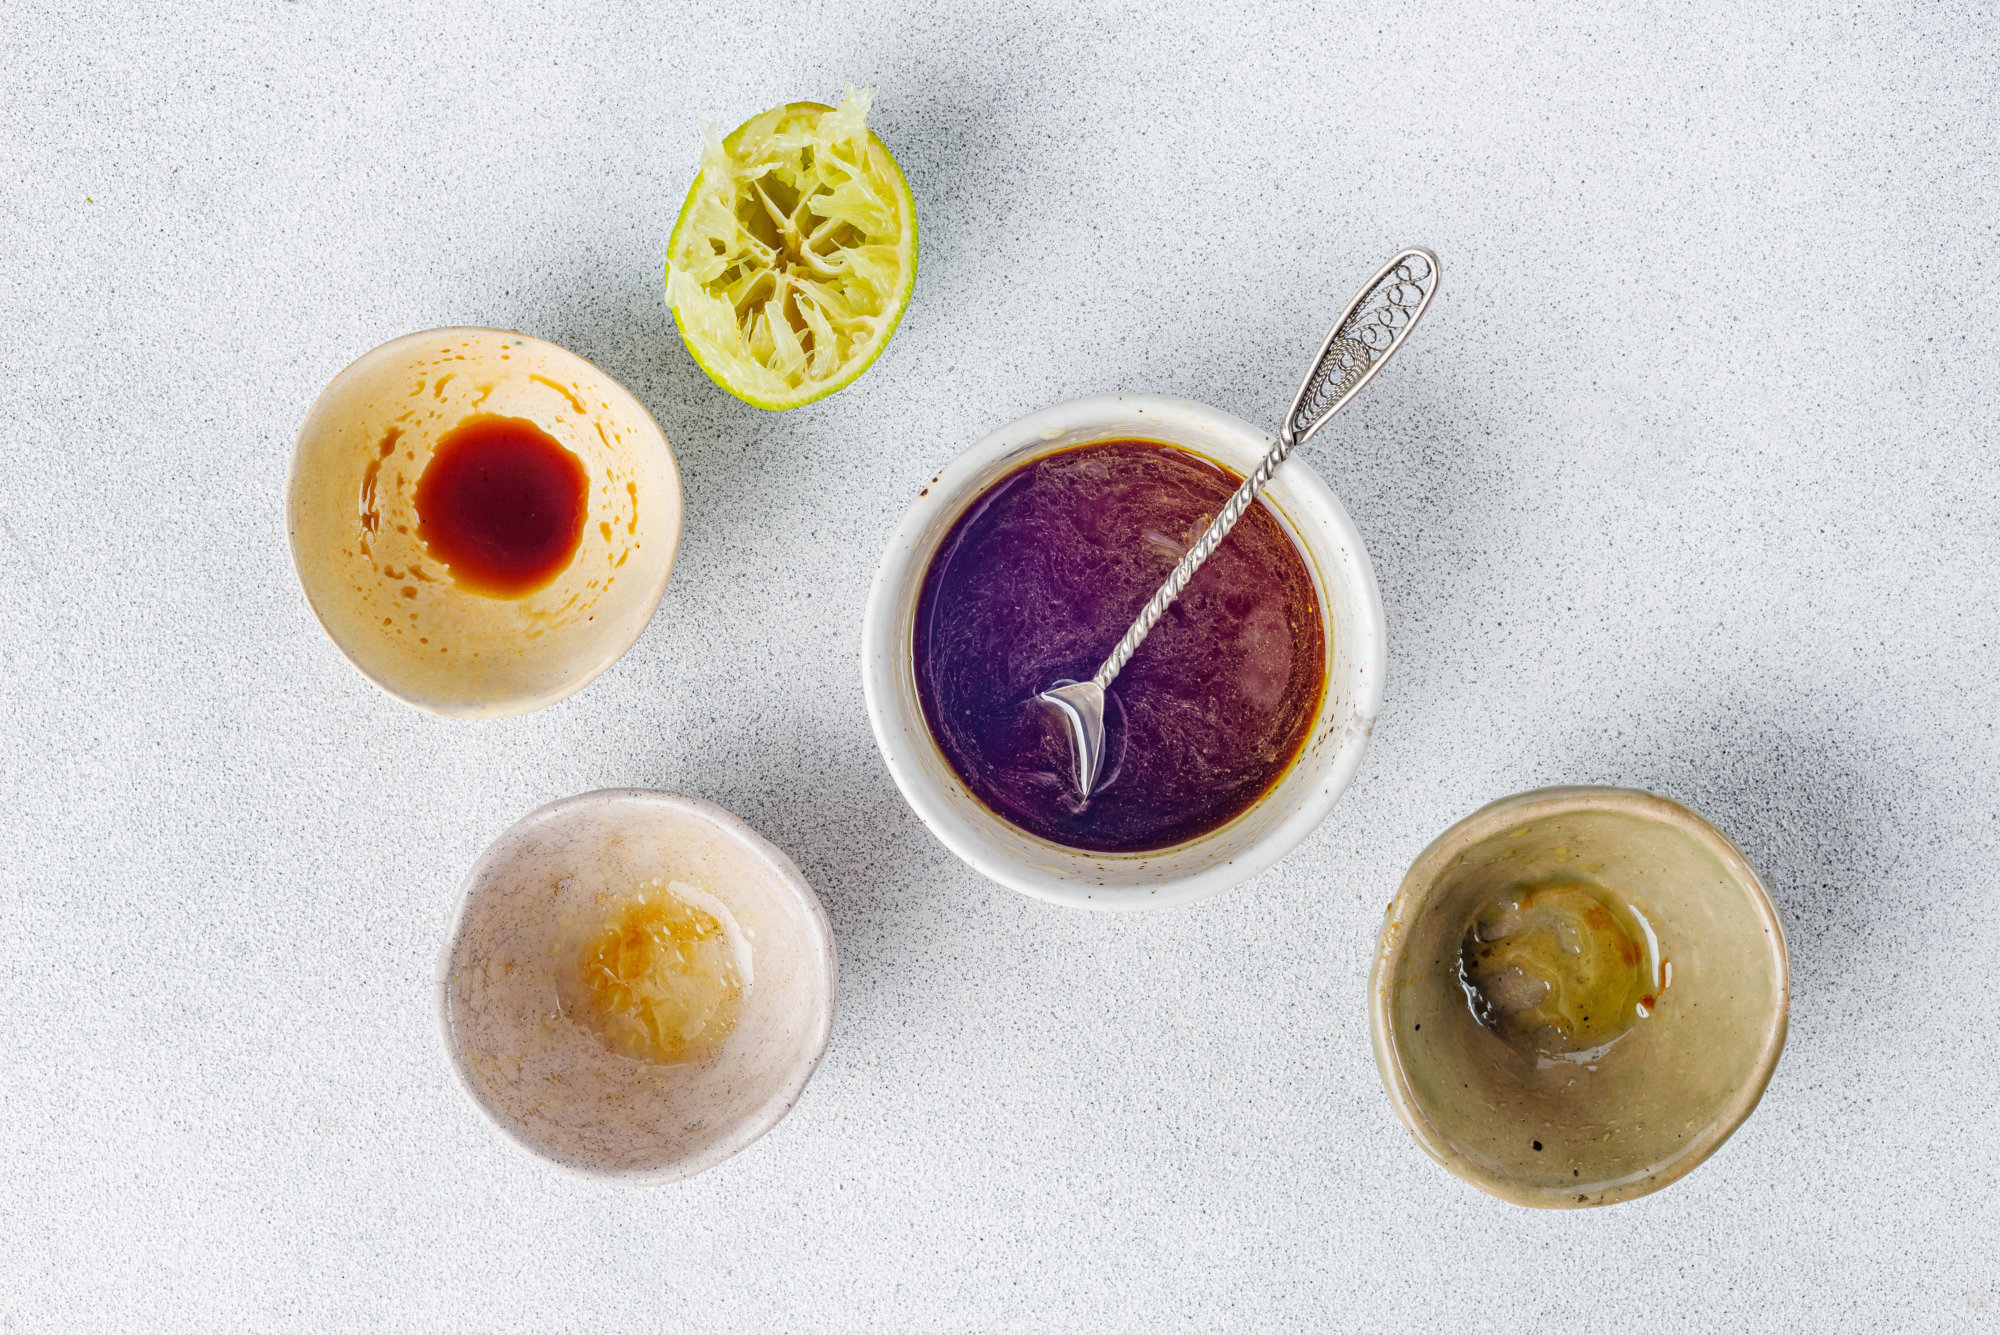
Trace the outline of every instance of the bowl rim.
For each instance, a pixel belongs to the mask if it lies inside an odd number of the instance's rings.
[[[300,421],[287,464],[283,501],[286,536],[297,588],[327,640],[362,677],[396,701],[435,716],[454,718],[494,718],[519,716],[553,705],[584,689],[624,657],[650,625],[676,565],[685,526],[685,493],[679,464],[670,442],[647,406],[621,382],[590,360],[560,345],[517,330],[482,326],[443,326],[393,337],[356,357],[329,378]],[[635,425],[652,433],[665,457],[674,493],[676,521],[664,566],[647,601],[645,615],[636,617],[630,634],[596,666],[559,687],[539,694],[514,697],[492,703],[458,704],[423,699],[395,688],[365,667],[329,625],[308,588],[292,516],[300,477],[300,460],[307,426],[340,381],[365,363],[411,342],[465,334],[512,336],[583,363],[621,391],[639,411]]]
[[[1324,525],[1349,558],[1338,572],[1307,562],[1324,599],[1336,583],[1351,601],[1354,626],[1347,651],[1357,666],[1351,685],[1350,723],[1343,731],[1322,782],[1264,836],[1241,854],[1194,873],[1159,883],[1153,894],[1129,899],[1094,896],[1092,886],[1069,879],[1044,866],[986,856],[961,831],[961,819],[925,778],[917,759],[922,747],[937,748],[926,727],[919,738],[903,736],[891,716],[901,604],[891,592],[904,585],[914,565],[914,541],[941,515],[969,503],[965,492],[996,459],[1039,439],[1051,442],[1085,426],[1149,438],[1162,424],[1184,423],[1219,436],[1271,444],[1272,436],[1233,414],[1184,398],[1148,393],[1109,392],[1062,401],[1019,417],[982,436],[935,473],[907,507],[890,534],[872,579],[863,619],[861,641],[864,697],[877,748],[907,804],[937,839],[979,873],[1022,894],[1054,904],[1103,911],[1139,911],[1188,903],[1219,893],[1263,872],[1287,855],[1317,827],[1340,799],[1358,769],[1382,707],[1386,661],[1386,622],[1380,592],[1362,535],[1326,482],[1301,459],[1289,460],[1283,478],[1296,508]],[[1157,858],[1168,849],[1125,854],[1087,852],[1049,843],[1050,849],[1111,862]]]
[[[607,787],[551,801],[525,815],[494,837],[462,878],[447,932],[433,968],[432,993],[438,1035],[455,1082],[481,1117],[503,1142],[536,1162],[584,1179],[626,1185],[661,1185],[687,1179],[734,1156],[776,1126],[796,1104],[824,1057],[837,1009],[838,971],[834,935],[826,908],[790,858],[734,814],[703,799],[668,790]],[[705,822],[765,863],[791,892],[809,936],[806,956],[817,961],[821,996],[818,1032],[810,1038],[806,1056],[775,1091],[726,1134],[697,1154],[657,1168],[608,1169],[573,1163],[548,1153],[500,1116],[473,1083],[451,1026],[450,999],[451,960],[464,928],[475,884],[495,867],[501,847],[536,827],[553,824],[582,808],[630,803],[655,807]]]
[[[1790,997],[1789,957],[1782,921],[1760,875],[1732,839],[1685,804],[1645,790],[1607,785],[1568,785],[1530,790],[1491,801],[1442,832],[1414,860],[1385,913],[1369,978],[1370,1029],[1378,1072],[1397,1115],[1421,1148],[1455,1176],[1502,1200],[1522,1206],[1555,1209],[1589,1208],[1639,1198],[1667,1187],[1703,1163],[1751,1116],[1777,1068],[1788,1032]],[[1403,1068],[1398,1038],[1389,1019],[1389,983],[1403,960],[1412,925],[1453,859],[1470,846],[1520,824],[1558,814],[1587,810],[1620,812],[1674,826],[1700,841],[1723,863],[1765,925],[1776,976],[1776,998],[1750,1078],[1719,1106],[1717,1119],[1668,1163],[1641,1177],[1594,1191],[1586,1201],[1566,1191],[1529,1187],[1485,1170],[1433,1127]]]

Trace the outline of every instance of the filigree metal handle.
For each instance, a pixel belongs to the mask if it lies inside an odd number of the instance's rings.
[[[1091,679],[1102,690],[1106,690],[1165,612],[1256,499],[1286,458],[1344,408],[1399,348],[1420,319],[1437,289],[1439,262],[1429,250],[1413,247],[1397,253],[1359,292],[1329,332],[1298,390],[1274,445],[1174,569]]]

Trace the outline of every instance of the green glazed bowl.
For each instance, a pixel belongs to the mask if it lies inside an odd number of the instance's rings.
[[[1569,1208],[1615,1203],[1657,1191],[1694,1169],[1740,1126],[1758,1102],[1777,1064],[1787,1031],[1790,975],[1781,923],[1756,872],[1729,838],[1679,803],[1638,790],[1569,786],[1528,792],[1493,802],[1446,831],[1412,865],[1388,910],[1371,976],[1371,1024],[1380,1073],[1395,1109],[1421,1147],[1451,1172],[1499,1198],[1528,1207]],[[1458,977],[1460,944],[1478,906],[1510,886],[1550,879],[1592,881],[1615,892],[1649,921],[1672,973],[1654,1008],[1601,1056],[1589,1062],[1528,1057],[1477,1022]]]

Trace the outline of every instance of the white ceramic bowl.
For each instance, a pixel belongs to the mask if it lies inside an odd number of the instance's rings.
[[[788,858],[731,814],[697,798],[628,788],[587,793],[544,805],[501,834],[469,871],[434,977],[438,1021],[451,1068],[476,1107],[509,1143],[586,1178],[634,1183],[674,1182],[720,1163],[772,1128],[796,1102],[826,1048],[834,1013],[836,970],[832,930],[820,901]],[[599,920],[598,893],[624,895],[654,877],[691,883],[719,900],[748,941],[750,980],[737,1023],[719,1049],[699,1062],[662,1067],[617,1055],[558,1010],[556,978],[580,915]]]
[[[310,605],[334,643],[369,680],[406,704],[448,716],[485,717],[524,713],[554,703],[587,684],[624,654],[650,622],[672,570],[682,523],[681,482],[671,450],[649,412],[611,377],[560,347],[513,331],[449,327],[408,335],[374,348],[338,374],[316,400],[299,430],[288,484],[287,521],[295,567]],[[522,598],[495,598],[461,590],[416,535],[413,492],[440,436],[476,412],[529,419],[580,459],[589,478],[586,523],[575,558],[550,584]]]
[[[1244,476],[1273,444],[1271,437],[1239,418],[1202,405],[1155,395],[1117,394],[1074,400],[1020,418],[975,443],[929,482],[900,520],[877,567],[863,623],[863,683],[876,741],[893,777],[916,814],[947,847],[988,877],[1033,897],[1078,907],[1131,910],[1186,902],[1219,892],[1272,866],[1316,827],[1338,799],[1359,764],[1379,711],[1383,688],[1384,622],[1379,593],[1360,536],[1335,496],[1301,458],[1293,457],[1278,473],[1262,496],[1302,551],[1319,592],[1327,643],[1326,692],[1307,743],[1288,771],[1253,807],[1223,827],[1185,843],[1143,853],[1109,854],[1073,849],[1029,834],[994,813],[967,790],[933,740],[917,692],[912,651],[916,607],[930,559],[967,505],[1008,472],[1042,454],[1093,441],[1132,438],[1172,443]]]

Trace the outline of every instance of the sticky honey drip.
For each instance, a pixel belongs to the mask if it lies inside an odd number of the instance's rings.
[[[700,892],[676,882],[664,886],[657,878],[614,906],[601,929],[587,937],[567,978],[559,978],[559,1000],[565,1013],[597,1035],[607,1049],[622,1056],[657,1065],[693,1062],[715,1049],[735,1026],[743,994],[735,950],[726,928],[714,915],[688,901]]]

